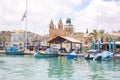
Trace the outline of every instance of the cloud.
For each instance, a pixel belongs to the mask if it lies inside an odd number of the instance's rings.
[[[110,31],[114,29],[116,30],[119,25],[120,20],[119,17],[120,11],[119,9],[120,5],[120,1],[114,1],[95,0],[28,0],[28,30],[36,33],[43,34],[45,30],[47,34],[48,33],[49,23],[52,18],[56,26],[60,18],[62,18],[64,25],[65,23],[66,18],[70,17],[72,20],[72,24],[74,25],[75,31],[85,32],[86,28],[89,28],[89,30],[96,29],[105,29],[106,31]],[[25,0],[1,0],[0,7],[0,26],[0,30],[6,30],[21,29],[25,29],[25,21],[21,22],[21,19],[24,13],[26,5],[25,2]],[[98,22],[97,21],[97,1],[98,1],[99,5],[98,3]],[[97,23],[98,23],[99,26],[97,27],[96,28]],[[116,28],[114,27],[117,26]],[[110,27],[112,28],[109,28]]]
[[[87,8],[86,8],[81,12],[82,14],[83,15],[79,16],[80,15],[79,11],[77,14],[79,15],[77,16],[73,19],[77,19],[75,20],[76,22],[75,21],[76,26],[76,30],[79,31],[84,31],[85,33],[86,28],[89,28],[90,32],[92,29],[105,29],[106,31],[106,32],[114,30],[116,30],[114,27],[118,28],[116,29],[119,30],[119,27],[118,26],[120,21],[119,16],[120,18],[119,14],[120,12],[119,8],[120,6],[118,1],[118,3],[116,2],[106,2],[102,0],[91,0],[93,1],[89,4]],[[97,2],[98,4],[98,9],[97,6]]]

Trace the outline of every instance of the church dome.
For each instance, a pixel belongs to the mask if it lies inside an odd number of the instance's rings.
[[[67,18],[66,23],[71,23],[71,19],[69,18]]]

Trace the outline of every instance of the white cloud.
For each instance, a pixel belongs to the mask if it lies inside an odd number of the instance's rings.
[[[79,15],[75,17],[77,26],[77,29],[75,30],[80,31],[84,31],[85,33],[86,28],[89,28],[90,30],[95,29],[105,29],[107,31],[116,30],[114,27],[117,25],[118,28],[116,29],[119,30],[118,24],[119,25],[120,25],[120,21],[119,17],[120,9],[119,10],[120,5],[117,5],[120,3],[114,2],[104,2],[103,0],[99,0],[99,1],[97,0],[92,0],[92,1],[87,8],[83,10],[82,14],[84,15],[80,16]],[[97,21],[97,1],[98,1],[98,22]],[[98,24],[98,28],[97,26],[97,22]],[[79,22],[80,21],[82,22]]]
[[[28,0],[28,30],[34,32],[42,34],[44,33],[44,31],[48,32],[49,24],[49,23],[51,19],[52,18],[56,26],[60,18],[62,18],[62,19],[65,24],[65,19],[69,17],[72,19],[72,22],[76,31],[80,31],[85,32],[86,28],[89,28],[91,31],[94,27],[96,30],[97,20],[96,22],[97,16],[97,1],[98,1],[99,5],[98,6],[98,19],[99,29],[101,28],[106,30],[107,31],[119,29],[120,28],[116,28],[120,25],[119,13],[120,15],[120,8],[119,10],[120,5],[120,1],[115,2],[115,1],[108,2],[106,1],[100,0]],[[21,19],[24,13],[25,9],[25,0],[1,0],[0,7],[0,26],[0,30],[6,30],[21,29],[25,29],[25,22],[21,22]],[[115,27],[116,25],[117,27]],[[112,28],[109,28],[110,27]]]

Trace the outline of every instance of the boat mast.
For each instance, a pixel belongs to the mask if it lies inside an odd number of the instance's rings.
[[[98,2],[99,4],[98,0],[97,1],[97,26],[96,24],[97,28],[97,32],[98,32],[99,26],[98,15],[99,17],[98,8],[99,10],[98,6],[99,8]],[[100,36],[98,36],[98,40],[100,40]]]
[[[26,50],[28,46],[27,43],[28,45],[28,41],[27,30],[27,0],[26,1],[26,21],[25,22],[26,26],[25,31],[26,29],[25,33],[26,31],[25,37],[26,35],[26,40],[25,38],[26,42]]]
[[[97,1],[97,32],[98,30],[98,0]]]

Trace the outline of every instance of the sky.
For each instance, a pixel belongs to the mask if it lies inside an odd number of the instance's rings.
[[[86,32],[87,27],[90,33],[93,29],[94,29],[98,30],[103,29],[107,32],[109,32],[113,30],[115,31],[120,30],[120,0],[28,0],[27,6],[28,8],[27,18],[28,16],[27,30],[35,33],[42,34],[48,34],[49,28],[49,24],[51,20],[52,19],[56,27],[60,18],[62,19],[64,26],[67,18],[71,18],[71,19],[75,32]],[[25,18],[26,18],[25,16],[23,21],[21,21],[26,9],[26,0],[0,0],[0,31],[6,31],[10,30],[11,31],[15,29],[16,30],[20,29],[25,30]]]

